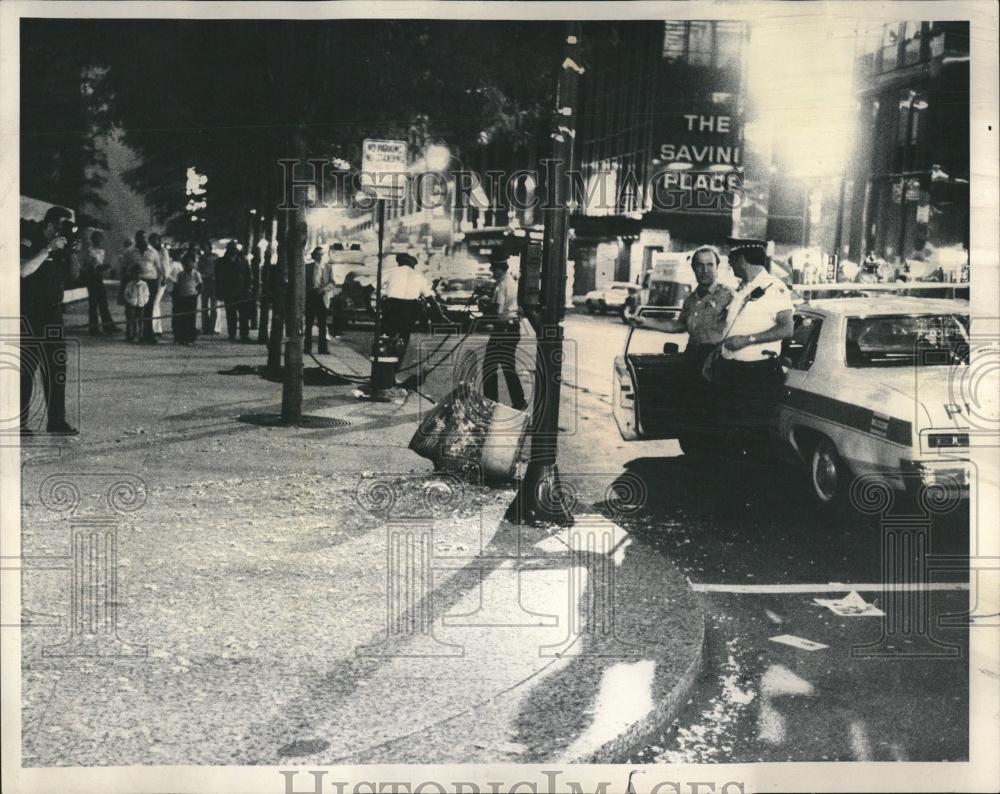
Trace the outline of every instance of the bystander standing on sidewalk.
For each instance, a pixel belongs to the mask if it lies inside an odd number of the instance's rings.
[[[215,335],[218,316],[218,308],[217,291],[215,270],[218,257],[213,253],[210,243],[204,243],[202,247],[202,253],[198,261],[198,270],[202,278],[203,288],[201,295],[202,317],[202,335]]]
[[[126,318],[126,342],[141,343],[143,330],[143,309],[149,301],[149,288],[146,281],[140,279],[140,265],[132,265],[128,275],[128,280],[123,290],[123,299],[125,304]]]
[[[328,354],[327,327],[327,307],[333,288],[333,281],[329,263],[325,261],[325,250],[317,246],[312,253],[310,262],[306,263],[305,269],[306,279],[304,352],[311,353],[313,326],[317,326],[318,348],[320,354]]]
[[[202,276],[195,268],[195,254],[190,252],[184,255],[182,261],[182,270],[178,275],[173,288],[173,331],[176,343],[188,345],[193,344],[196,338],[196,316],[198,312],[198,296],[203,288]]]
[[[516,353],[520,338],[520,321],[521,313],[517,299],[517,285],[509,273],[509,264],[506,256],[499,252],[491,256],[490,268],[496,284],[493,294],[484,310],[484,314],[496,318],[497,326],[488,338],[483,358],[482,371],[484,396],[495,402],[499,400],[498,385],[498,370],[502,371],[510,397],[512,407],[518,410],[526,410],[527,404],[516,366]]]
[[[262,344],[267,344],[269,340],[271,315],[280,292],[281,282],[281,273],[274,254],[274,246],[269,244],[263,255],[260,281],[261,285],[258,342]]]
[[[118,257],[117,264],[117,275],[119,282],[118,296],[117,301],[119,305],[126,306],[125,297],[125,288],[130,278],[130,251],[133,244],[131,240],[126,238],[123,243],[123,248]]]
[[[154,335],[158,337],[163,334],[162,315],[162,299],[167,290],[170,279],[171,265],[168,249],[162,243],[162,239],[158,233],[151,233],[148,238],[150,247],[155,251],[157,259],[157,267],[159,274],[159,284],[154,298],[152,323]]]
[[[153,310],[155,297],[161,283],[159,257],[156,251],[149,246],[144,231],[136,231],[134,247],[129,250],[128,262],[130,267],[137,266],[139,270],[139,277],[146,283],[149,293],[149,298],[143,309],[143,328],[140,341],[144,344],[156,344],[156,339],[153,329]]]
[[[237,323],[239,327],[240,341],[249,342],[249,303],[251,299],[251,288],[252,276],[248,262],[240,252],[235,241],[229,241],[225,254],[216,264],[216,280],[217,290],[224,304],[229,340],[234,343],[237,339]]]
[[[104,281],[105,276],[110,267],[104,247],[104,237],[100,231],[93,231],[90,236],[90,244],[84,257],[83,270],[84,279],[88,292],[89,331],[91,335],[105,334],[110,335],[118,331],[110,312]]]

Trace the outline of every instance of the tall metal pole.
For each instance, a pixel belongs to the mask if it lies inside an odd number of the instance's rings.
[[[835,266],[834,281],[839,283],[841,272],[841,251],[843,243],[843,230],[845,207],[847,177],[846,166],[841,175],[838,196],[838,209],[837,207],[834,247]]]
[[[376,307],[374,337],[373,363],[378,364],[378,350],[381,331],[382,301],[383,252],[384,240],[385,199],[378,199],[376,205],[377,243],[377,268],[376,291]]]
[[[507,514],[508,520],[524,523],[553,523],[570,526],[573,519],[567,499],[560,482],[557,460],[563,353],[563,331],[561,320],[564,313],[566,266],[568,247],[568,194],[566,173],[573,165],[578,77],[583,70],[579,64],[580,22],[570,22],[567,27],[564,52],[559,78],[552,134],[555,168],[549,172],[551,176],[549,208],[545,210],[545,240],[543,286],[544,302],[541,315],[541,331],[536,340],[535,396],[530,432],[530,458],[519,491]]]

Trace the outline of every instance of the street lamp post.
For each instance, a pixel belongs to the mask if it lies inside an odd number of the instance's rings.
[[[580,22],[571,22],[567,27],[564,52],[557,92],[553,139],[554,168],[551,174],[551,208],[546,210],[545,223],[543,288],[544,302],[536,345],[535,392],[530,432],[530,455],[528,465],[517,494],[507,513],[507,519],[519,523],[553,523],[566,526],[573,523],[572,514],[560,481],[557,459],[563,352],[563,331],[561,320],[564,309],[568,230],[568,209],[567,170],[572,168],[574,148],[578,78],[583,71],[579,64]]]

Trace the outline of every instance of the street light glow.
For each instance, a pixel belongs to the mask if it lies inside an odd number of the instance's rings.
[[[442,171],[446,170],[450,162],[451,156],[450,150],[447,146],[435,144],[428,147],[425,157],[426,164],[429,170],[434,171]]]
[[[825,16],[819,18],[778,16],[765,18],[752,24],[747,63],[748,94],[755,120],[746,127],[747,142],[765,151],[773,146],[774,157],[798,177],[819,177],[839,174],[851,150],[855,120],[854,71],[856,19]]]

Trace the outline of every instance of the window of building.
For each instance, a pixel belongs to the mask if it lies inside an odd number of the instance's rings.
[[[898,23],[891,23],[884,26],[883,31],[881,53],[881,70],[884,72],[896,69],[898,65],[899,35],[899,27]]]
[[[921,61],[921,48],[923,37],[923,22],[919,21],[906,21],[904,29],[904,65],[911,65]]]
[[[727,21],[716,22],[716,37],[715,41],[716,55],[716,65],[722,68],[736,67],[739,63],[741,58],[744,34],[744,27],[742,23]]]
[[[682,62],[686,60],[687,54],[687,22],[667,21],[664,28],[664,38],[662,54],[664,59],[669,62]]]
[[[711,66],[713,62],[714,38],[714,23],[707,21],[691,21],[689,25],[688,39],[689,43],[688,50],[688,64],[702,66]]]
[[[673,63],[684,63],[696,66],[710,66],[725,68],[737,66],[741,58],[745,26],[743,22],[694,20],[692,21],[669,21],[664,23],[664,35],[662,53],[663,60]]]

